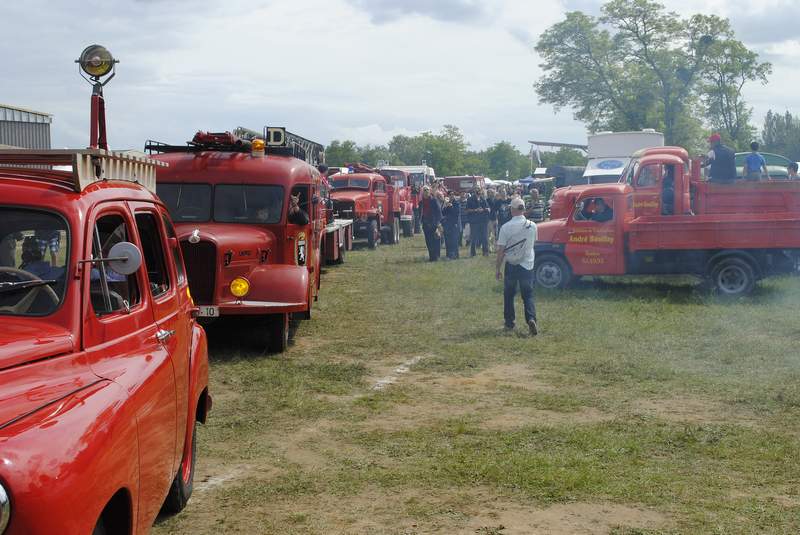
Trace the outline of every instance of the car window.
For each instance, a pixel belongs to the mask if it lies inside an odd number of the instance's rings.
[[[60,217],[50,213],[30,209],[0,208],[0,314],[13,315],[46,315],[55,311],[63,300],[66,278],[69,238],[66,222]]]
[[[181,222],[208,222],[211,216],[212,194],[212,186],[205,184],[157,183],[157,193],[167,206],[173,220]]]
[[[608,223],[614,219],[613,200],[600,197],[594,197],[588,198],[580,202],[576,207],[575,212],[573,217],[575,221],[589,221],[599,223]]]
[[[186,274],[185,267],[179,247],[173,250],[173,256],[175,260],[177,276],[178,278],[178,285],[183,285],[186,281]],[[162,218],[165,230],[169,239],[178,239],[173,225],[167,215],[162,213]]]
[[[384,193],[386,189],[385,183],[382,181],[376,181],[374,184],[374,191],[380,193]]]
[[[218,222],[233,223],[275,224],[281,221],[284,196],[283,187],[279,186],[245,185],[219,185],[215,187],[214,200],[214,220]]]
[[[652,164],[641,167],[637,180],[637,185],[640,187],[647,187],[656,185],[662,176],[662,166],[659,164]]]
[[[130,309],[140,303],[140,294],[135,274],[127,276],[115,272],[106,262],[92,263],[90,274],[90,296],[93,308],[96,314],[100,316]],[[95,224],[93,236],[92,259],[108,258],[111,248],[118,243],[131,241],[130,233],[124,218],[118,214],[111,214],[100,217]]]
[[[136,222],[141,242],[144,261],[147,270],[150,290],[154,297],[161,296],[170,289],[170,280],[160,231],[155,214],[150,212],[141,212],[136,214]]]

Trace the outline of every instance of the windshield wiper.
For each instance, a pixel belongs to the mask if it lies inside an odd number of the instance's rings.
[[[46,285],[50,285],[58,282],[55,280],[38,280],[19,281],[11,282],[0,282],[0,293],[4,293],[28,289]]]

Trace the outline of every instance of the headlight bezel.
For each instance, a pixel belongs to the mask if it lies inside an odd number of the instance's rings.
[[[0,481],[0,535],[5,532],[10,522],[11,514],[11,500],[10,495],[6,488],[3,485]]]

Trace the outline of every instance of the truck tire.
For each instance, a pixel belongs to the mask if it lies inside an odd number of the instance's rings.
[[[289,314],[276,314],[269,316],[267,326],[267,352],[272,353],[284,353],[288,347],[289,337]]]
[[[173,481],[168,494],[162,507],[162,511],[168,514],[176,514],[185,508],[193,491],[193,480],[195,471],[196,453],[196,440],[197,422],[195,421],[191,436],[191,444],[188,452],[185,452],[177,473]]]
[[[413,221],[402,221],[402,233],[405,238],[413,237]]]
[[[710,271],[710,281],[713,288],[721,295],[728,297],[734,297],[746,295],[752,292],[755,286],[756,280],[755,271],[750,263],[745,259],[738,257],[729,257],[721,259],[714,263]]]
[[[552,254],[544,254],[536,259],[534,270],[535,276],[535,282],[538,287],[549,289],[562,289],[566,288],[572,278],[572,271],[568,263],[562,257]]]
[[[367,241],[369,249],[375,249],[377,246],[380,239],[380,234],[378,225],[377,221],[373,219],[374,220],[370,220],[367,226]]]

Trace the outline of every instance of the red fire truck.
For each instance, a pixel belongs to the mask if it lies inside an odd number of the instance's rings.
[[[423,161],[422,165],[412,166],[397,166],[379,165],[379,173],[388,178],[388,173],[395,171],[401,171],[407,174],[407,185],[410,189],[413,209],[413,233],[417,234],[421,232],[421,215],[422,189],[425,185],[433,183],[436,179],[435,170]]]
[[[448,176],[443,179],[444,185],[448,191],[465,192],[470,192],[478,188],[484,189],[486,185],[485,177],[481,176]]]
[[[154,158],[168,163],[170,167],[159,169],[157,191],[167,205],[174,220],[187,266],[192,295],[200,308],[199,317],[209,319],[227,316],[262,317],[266,322],[264,346],[268,352],[282,352],[287,348],[291,316],[309,318],[319,287],[322,237],[326,226],[324,207],[320,200],[321,178],[315,165],[323,159],[323,147],[280,128],[266,127],[261,139],[248,139],[229,133],[198,132],[186,145],[170,145],[149,141],[144,149],[157,154]]]
[[[667,274],[689,274],[705,278],[723,295],[749,294],[758,280],[773,274],[796,272],[800,253],[800,182],[773,180],[719,184],[701,180],[700,161],[690,161],[687,151],[677,147],[659,147],[641,151],[635,155],[620,183],[562,188],[551,212],[559,219],[540,224],[536,252],[536,281],[541,286],[551,288],[565,287],[574,277],[586,275]]]
[[[353,233],[356,238],[366,239],[369,248],[374,249],[379,243],[392,244],[399,244],[401,215],[399,191],[381,175],[363,166],[350,166],[362,172],[332,175],[329,180],[332,189],[331,196],[334,211],[337,217],[353,221]]]
[[[385,178],[388,183],[397,190],[399,199],[400,213],[400,223],[402,231],[404,237],[412,237],[414,232],[416,213],[418,212],[421,199],[421,188],[416,187],[412,182],[412,178],[409,172],[399,169],[384,169],[378,170],[378,173]]]

